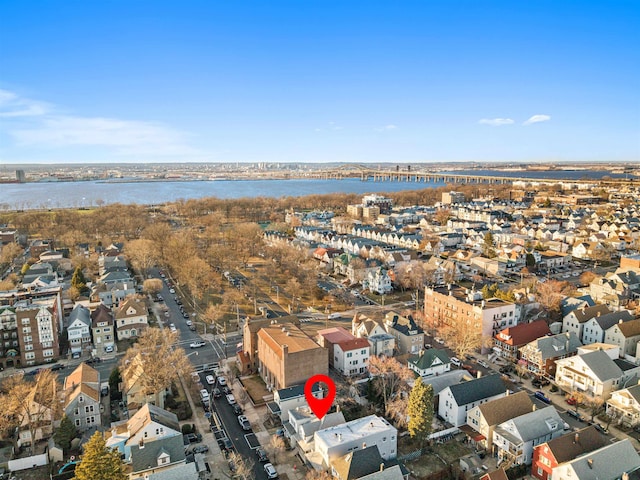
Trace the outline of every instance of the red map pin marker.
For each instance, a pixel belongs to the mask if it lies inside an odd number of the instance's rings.
[[[335,398],[336,392],[336,387],[333,381],[326,375],[319,374],[313,376],[306,381],[304,391],[307,402],[309,406],[318,419],[322,419],[324,417],[331,407]],[[324,398],[319,399],[312,395],[312,388],[317,383],[322,383],[327,386],[328,390]]]

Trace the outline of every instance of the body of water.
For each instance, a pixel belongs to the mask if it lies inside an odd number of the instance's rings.
[[[381,182],[365,181],[355,178],[324,180],[317,179],[267,180],[245,180],[119,182],[88,181],[70,182],[50,182],[15,184],[0,184],[0,210],[89,207],[104,204],[120,203],[125,204],[158,204],[184,199],[195,199],[207,197],[215,197],[223,199],[240,198],[299,196],[314,194],[349,193],[363,194],[381,192],[393,192],[438,187],[445,184],[438,182],[387,181]],[[614,178],[636,178],[626,174],[612,174],[605,170],[513,171],[488,170],[466,170],[446,172],[451,174],[535,178],[544,179],[548,178],[573,180],[586,179],[597,179],[607,176]]]
[[[258,180],[178,181],[133,182],[129,183],[95,181],[11,184],[0,184],[0,210],[89,207],[104,204],[120,203],[125,204],[158,204],[175,201],[179,199],[195,199],[207,197],[215,197],[223,199],[266,197],[304,196],[314,194],[349,193],[363,194],[381,192],[393,192],[405,190],[413,190],[443,186],[443,183],[389,182],[362,181],[358,179],[349,178],[338,180]]]

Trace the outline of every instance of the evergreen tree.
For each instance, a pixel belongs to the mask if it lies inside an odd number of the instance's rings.
[[[84,275],[80,266],[77,266],[72,276],[71,285],[76,288],[79,292],[83,292],[85,290],[87,281]]]
[[[110,389],[111,397],[113,400],[115,392],[119,392],[119,385],[122,381],[122,379],[119,368],[115,367],[112,371],[110,375],[108,380]]]
[[[119,450],[107,448],[103,437],[101,433],[96,431],[84,447],[84,452],[81,458],[81,463],[75,468],[75,480],[127,480],[128,476],[124,470],[124,466],[120,458]]]
[[[54,435],[55,440],[63,449],[66,452],[70,450],[72,440],[77,437],[78,434],[77,429],[71,419],[64,415],[59,426]]]
[[[407,411],[409,417],[408,426],[408,430],[411,437],[417,439],[422,446],[426,442],[431,431],[434,412],[433,401],[433,389],[431,385],[423,383],[421,378],[417,378],[409,396]]]
[[[493,258],[497,255],[494,248],[495,242],[493,234],[489,230],[484,236],[483,241],[484,239],[483,246],[483,253],[485,257],[489,258]]]

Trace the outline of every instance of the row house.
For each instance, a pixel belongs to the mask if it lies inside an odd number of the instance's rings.
[[[605,336],[605,332],[615,325],[630,321],[634,319],[632,313],[626,310],[616,312],[612,312],[608,314],[598,316],[587,321],[584,325],[581,341],[583,345],[586,345],[594,343],[603,343]]]
[[[520,358],[519,363],[526,366],[527,370],[537,376],[555,376],[556,368],[556,361],[576,354],[581,344],[575,333],[570,332],[555,335],[542,337],[531,342],[520,349]]]
[[[555,381],[558,386],[567,391],[577,391],[594,398],[601,398],[606,401],[610,397],[612,392],[621,388],[627,381],[640,373],[640,366],[625,361],[617,358],[613,359],[604,350],[598,350],[573,356],[569,358],[560,359],[556,361],[556,368]]]
[[[497,426],[494,431],[494,438],[493,443],[498,460],[498,465],[505,469],[513,465],[528,465],[532,463],[534,447],[558,437],[564,433],[564,423],[554,406],[548,406],[508,420]]]
[[[580,308],[576,308],[568,312],[563,318],[562,333],[573,332],[580,340],[582,337],[585,323],[594,318],[612,313],[608,306],[602,304],[590,306],[583,304]]]
[[[486,340],[492,339],[497,332],[507,327],[515,326],[518,322],[516,304],[495,298],[483,300],[481,292],[465,289],[456,285],[450,285],[446,287],[425,287],[424,308],[425,317],[433,321],[437,328],[448,327],[458,330],[462,329],[471,334],[481,335]],[[487,353],[489,347],[482,345],[483,353]]]
[[[539,338],[550,334],[550,330],[546,321],[542,320],[538,320],[530,323],[521,324],[501,330],[493,337],[493,351],[499,356],[515,363],[519,358],[519,349],[531,342]]]
[[[5,368],[18,365],[20,361],[20,349],[18,337],[18,323],[16,311],[14,307],[6,305],[0,305],[0,365],[4,370]]]

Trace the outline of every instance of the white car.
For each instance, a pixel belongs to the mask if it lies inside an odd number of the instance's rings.
[[[207,384],[212,385],[215,383],[215,378],[211,375],[207,375],[205,379],[207,383]]]
[[[185,322],[187,326],[192,326],[192,324],[193,324],[191,320],[188,320]]]
[[[177,331],[177,330],[174,324],[172,322],[169,326],[170,331],[173,332]]]
[[[217,379],[219,385],[221,386],[225,386],[227,383],[225,378],[221,376],[220,375]]]
[[[168,291],[172,294],[175,294],[175,289],[172,288]]]
[[[485,368],[490,368],[488,363],[487,362],[483,360],[479,360],[478,363],[480,365]]]
[[[445,344],[445,342],[442,338],[438,337],[435,337],[434,340],[435,341],[439,344]]]
[[[233,405],[237,403],[236,402],[235,398],[233,394],[227,394],[226,397],[226,399],[229,405]]]
[[[270,463],[266,463],[264,466],[264,470],[267,475],[268,479],[273,479],[278,478],[278,474],[274,466]]]
[[[206,345],[206,342],[201,340],[199,341],[195,341],[190,344],[190,348],[195,349],[193,348],[198,348],[202,347]]]

